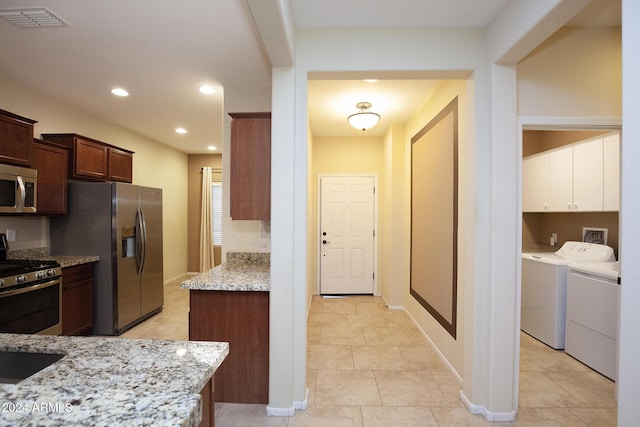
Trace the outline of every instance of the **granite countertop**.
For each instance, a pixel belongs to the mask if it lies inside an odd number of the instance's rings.
[[[41,260],[53,260],[59,262],[62,268],[64,268],[98,261],[100,260],[99,256],[89,255],[50,255],[48,248],[35,248],[31,249],[10,249],[8,253],[8,259],[18,259],[22,260],[26,259]]]
[[[17,384],[0,384],[0,425],[37,425],[42,426],[75,425],[108,426],[116,425],[197,426],[202,418],[202,405],[199,393],[229,353],[229,343],[152,340],[137,340],[109,337],[65,337],[34,335],[0,334],[0,351],[43,352],[65,354],[62,359]]]
[[[227,253],[227,262],[223,263],[208,271],[198,275],[181,283],[181,287],[186,289],[195,290],[228,291],[261,291],[266,292],[270,291],[270,258],[268,253]]]

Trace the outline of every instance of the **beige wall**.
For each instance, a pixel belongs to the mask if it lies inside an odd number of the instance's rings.
[[[418,323],[460,378],[464,378],[463,365],[463,353],[465,339],[463,326],[465,313],[463,303],[466,293],[474,284],[467,279],[472,277],[466,254],[473,248],[473,238],[464,232],[470,225],[466,223],[473,220],[472,212],[474,203],[473,193],[468,186],[472,183],[474,166],[469,155],[472,151],[473,141],[471,135],[469,111],[467,92],[467,81],[456,80],[443,82],[420,110],[416,112],[406,124],[405,131],[405,181],[408,188],[410,180],[410,168],[411,138],[430,121],[457,96],[459,109],[458,136],[458,180],[459,184],[458,207],[458,243],[457,298],[457,338],[455,339],[409,294],[409,283],[394,285],[404,287],[404,306],[410,314]],[[405,197],[405,211],[410,213],[410,197]],[[405,236],[410,234],[408,217],[405,223]],[[410,239],[406,239],[406,245],[410,245]]]
[[[589,116],[620,117],[622,113],[622,77],[621,28],[612,28],[564,27],[548,39],[517,65],[518,114],[522,116],[564,116],[568,117]]]
[[[199,272],[199,241],[200,229],[201,207],[201,188],[202,178],[201,170],[204,166],[222,170],[222,154],[200,155],[193,154],[188,156],[188,272]],[[222,172],[212,174],[212,181],[222,181]]]
[[[77,133],[134,151],[133,176],[133,184],[163,188],[163,213],[164,281],[182,276],[187,270],[187,193],[185,189],[187,182],[187,155],[179,151],[133,132],[105,121],[100,118],[69,106],[48,96],[36,92],[3,76],[0,80],[0,108],[39,121],[35,126],[35,136],[39,137],[41,133]],[[0,229],[10,226],[22,231],[17,236],[17,242],[11,247],[20,248],[48,246],[48,221],[44,219],[28,219],[5,217],[0,217]],[[26,235],[28,240],[20,240]]]

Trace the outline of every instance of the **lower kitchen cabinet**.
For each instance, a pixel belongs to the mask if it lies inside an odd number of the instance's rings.
[[[90,333],[93,327],[93,299],[94,277],[94,268],[95,262],[62,268],[62,277],[63,281],[62,288],[62,335],[86,335]]]
[[[229,342],[229,354],[214,375],[215,386],[214,401],[219,402],[267,404],[269,384],[269,292],[247,291],[226,291],[190,290],[189,340]]]
[[[214,380],[212,377],[203,388],[200,392],[202,399],[202,419],[198,427],[213,427],[215,423],[215,407],[213,398],[214,392]]]

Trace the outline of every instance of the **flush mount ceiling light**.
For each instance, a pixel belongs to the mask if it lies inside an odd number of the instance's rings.
[[[204,94],[213,94],[217,91],[212,86],[206,85],[202,85],[201,87],[200,85],[199,91],[203,93]]]
[[[211,151],[214,151],[218,148],[214,147],[216,146],[210,145],[206,148]]]
[[[176,133],[181,134],[186,134],[187,132],[187,130],[183,128],[180,127],[175,129]]]
[[[370,111],[369,110],[372,104],[368,102],[360,102],[355,105],[359,110],[358,112],[349,116],[348,119],[349,123],[355,128],[364,131],[371,128],[376,125],[380,118],[380,115],[377,114]]]
[[[117,96],[121,97],[125,97],[129,95],[128,91],[122,88],[115,88],[111,90],[111,93]]]

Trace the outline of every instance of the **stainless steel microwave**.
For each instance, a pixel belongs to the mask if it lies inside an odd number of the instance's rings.
[[[37,204],[37,170],[9,165],[0,164],[0,213],[35,213]]]

